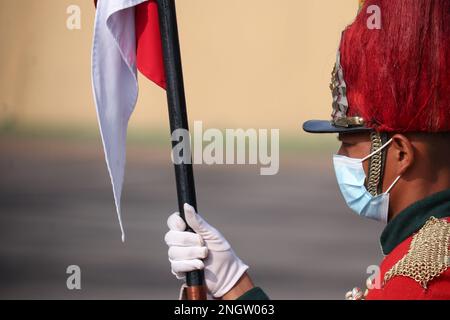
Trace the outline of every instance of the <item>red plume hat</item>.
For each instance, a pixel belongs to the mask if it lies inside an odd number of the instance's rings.
[[[303,127],[306,132],[339,132],[373,130],[380,132],[450,132],[450,0],[367,0],[362,7],[356,19],[343,33],[331,84],[333,95],[333,112],[331,121],[311,120],[304,123]],[[379,13],[380,28],[373,28],[368,24],[375,11]]]

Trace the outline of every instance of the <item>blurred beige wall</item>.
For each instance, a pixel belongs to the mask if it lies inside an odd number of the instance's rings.
[[[234,127],[281,128],[287,132],[297,132],[300,123],[307,118],[329,118],[331,99],[328,86],[341,31],[356,16],[357,0],[188,0],[178,0],[177,4],[186,88],[190,120],[204,120],[205,126]],[[97,126],[95,109],[92,101],[90,71],[90,55],[94,10],[91,0],[0,0],[0,122],[11,119],[21,124],[66,127],[93,127]],[[135,128],[167,128],[165,92],[141,77],[139,101],[130,125]],[[80,5],[82,14],[82,29],[71,31],[66,28],[67,9],[70,4]]]

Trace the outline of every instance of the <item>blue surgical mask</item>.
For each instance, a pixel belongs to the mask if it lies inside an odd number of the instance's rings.
[[[349,208],[359,215],[375,220],[386,223],[388,219],[389,199],[389,192],[398,181],[400,176],[396,178],[386,192],[376,196],[371,195],[365,186],[366,175],[363,166],[363,162],[370,158],[377,153],[381,151],[392,142],[392,138],[380,148],[363,159],[351,158],[340,155],[334,155],[333,157],[334,167],[338,184],[342,194]]]

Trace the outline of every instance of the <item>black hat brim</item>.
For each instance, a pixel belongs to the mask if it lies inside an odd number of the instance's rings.
[[[324,120],[310,120],[303,123],[303,130],[309,133],[348,133],[367,132],[373,130],[365,127],[349,127],[347,128],[334,126],[330,121]]]

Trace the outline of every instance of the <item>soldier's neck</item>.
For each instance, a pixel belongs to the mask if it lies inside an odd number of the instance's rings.
[[[407,208],[416,202],[426,198],[436,193],[450,189],[450,167],[445,167],[440,169],[432,171],[422,177],[399,182],[399,185],[391,192],[390,199],[389,219],[391,220]]]

